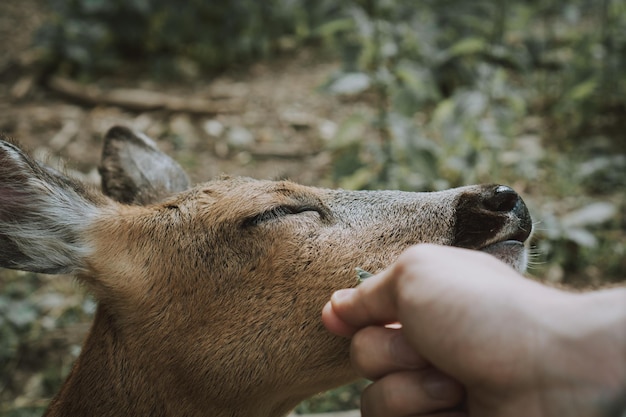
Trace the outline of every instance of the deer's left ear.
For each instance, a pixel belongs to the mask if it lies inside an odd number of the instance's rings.
[[[13,144],[0,138],[0,267],[53,274],[58,273],[72,273],[81,270],[90,251],[89,245],[84,239],[84,233],[101,213],[101,208],[109,203],[101,194],[68,177],[37,162]]]
[[[108,131],[104,140],[104,146],[99,170],[102,178],[102,188],[104,193],[117,201],[127,204],[145,205],[157,203],[176,193],[189,189],[189,179],[178,163],[158,149],[154,141],[142,133],[136,133],[125,127],[115,126]]]

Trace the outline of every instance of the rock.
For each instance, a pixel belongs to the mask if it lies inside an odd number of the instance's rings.
[[[212,137],[220,137],[226,129],[223,124],[217,120],[212,119],[205,121],[202,126],[203,129],[206,134]]]
[[[192,149],[200,140],[193,124],[188,114],[175,114],[170,120],[170,129],[172,133],[173,133],[181,139],[183,143],[185,148]]]
[[[226,139],[228,145],[234,148],[239,149],[245,149],[250,147],[254,145],[255,139],[253,134],[247,129],[243,127],[239,126],[235,126],[230,128],[227,134]]]
[[[316,118],[309,113],[292,109],[288,109],[283,111],[280,116],[283,122],[287,123],[292,127],[296,129],[308,129],[316,124]]]

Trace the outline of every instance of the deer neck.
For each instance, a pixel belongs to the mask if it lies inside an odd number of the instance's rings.
[[[151,364],[147,362],[128,360],[131,355],[128,345],[118,329],[115,321],[105,307],[99,306],[96,312],[93,324],[82,349],[81,353],[57,396],[52,400],[44,417],[90,416],[99,417],[149,416],[154,417],[194,416],[233,417],[277,417],[286,415],[302,398],[296,398],[273,400],[271,394],[261,398],[241,398],[239,404],[215,404],[207,403],[192,389],[186,390],[185,386],[165,375],[156,378],[142,368]]]
[[[115,322],[105,307],[99,306],[89,333],[82,347],[81,353],[57,396],[53,399],[44,417],[79,415],[87,416],[164,415],[162,406],[156,402],[154,397],[149,402],[144,396],[152,394],[142,392],[137,386],[146,386],[141,383],[142,373],[138,371],[132,361],[127,361],[128,348],[116,327]],[[156,410],[149,410],[153,405]]]

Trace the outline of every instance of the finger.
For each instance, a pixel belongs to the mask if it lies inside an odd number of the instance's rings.
[[[324,307],[322,311],[322,321],[325,327],[331,332],[337,335],[345,337],[350,337],[359,329],[349,325],[342,321],[333,310],[330,300]]]
[[[363,393],[361,400],[362,417],[404,417],[424,415],[437,412],[449,410],[460,405],[464,398],[464,390],[460,384],[433,368],[429,368],[421,371],[405,371],[390,374],[368,386]]]
[[[377,275],[369,278],[356,288],[340,290],[333,294],[328,312],[330,323],[348,337],[362,327],[407,320],[422,324],[424,317],[446,313],[452,302],[456,312],[462,310],[470,303],[454,303],[453,290],[465,294],[459,287],[465,288],[470,298],[481,296],[481,292],[489,289],[493,282],[479,274],[476,279],[471,280],[461,279],[467,274],[468,264],[478,271],[486,271],[486,275],[492,277],[497,270],[502,275],[518,275],[509,267],[489,255],[465,249],[445,247],[421,243],[406,250],[391,267]],[[416,314],[425,310],[427,314]],[[450,259],[460,260],[451,263]]]
[[[432,264],[431,257],[435,257],[446,265],[449,264],[449,248],[441,248],[436,245],[423,244],[408,248],[391,267],[374,276],[369,278],[355,288],[339,290],[334,293],[331,298],[332,313],[338,321],[343,323],[342,330],[353,330],[372,325],[377,325],[397,322],[399,318],[398,303],[403,291],[403,279],[419,277],[420,282],[426,276],[432,275],[432,269],[440,268],[440,263]],[[418,269],[426,264],[431,265],[423,270]],[[471,251],[455,248],[456,251],[470,252]],[[417,286],[423,286],[419,281]]]
[[[358,331],[354,336],[351,343],[351,359],[354,369],[362,376],[371,380],[376,380],[387,374],[403,370],[414,370],[427,367],[427,363],[408,343],[401,330],[375,326],[371,326]]]
[[[322,318],[325,325],[330,331],[341,336],[350,337],[359,329],[371,325],[386,324],[398,321],[398,282],[401,277],[406,274],[411,265],[410,261],[420,249],[413,247],[405,252],[391,267],[376,275],[367,279],[356,288],[344,289],[337,291],[332,295],[330,305],[324,306]],[[422,247],[435,245],[418,245]]]
[[[395,292],[395,283],[393,278],[399,265],[395,264],[391,269],[369,278],[356,288],[339,290],[332,295],[331,300],[332,313],[338,321],[344,322],[344,329],[358,329],[370,325],[377,325],[397,322],[397,298]]]

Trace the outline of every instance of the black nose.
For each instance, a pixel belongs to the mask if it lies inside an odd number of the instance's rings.
[[[479,192],[470,192],[460,198],[457,206],[455,234],[455,245],[470,248],[480,248],[487,242],[491,241],[495,238],[506,240],[517,240],[523,242],[529,237],[532,229],[532,220],[523,199],[511,188],[503,185],[486,185],[480,187]]]
[[[520,199],[519,195],[511,188],[507,186],[501,185],[495,187],[492,192],[487,194],[483,203],[488,210],[499,212],[507,212],[513,210]]]

